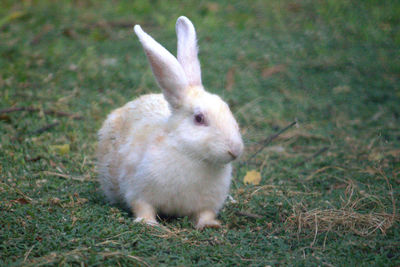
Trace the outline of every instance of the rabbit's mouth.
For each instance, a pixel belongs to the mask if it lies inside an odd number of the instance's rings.
[[[228,150],[228,154],[232,157],[232,161],[237,159],[239,155],[234,153],[235,152],[229,151]]]
[[[234,154],[228,153],[224,154],[226,155],[215,157],[208,157],[203,160],[206,162],[214,166],[220,166],[227,165],[239,157]]]

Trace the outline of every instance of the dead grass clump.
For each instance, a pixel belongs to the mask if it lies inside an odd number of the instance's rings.
[[[379,195],[373,195],[367,194],[356,186],[355,182],[351,180],[346,181],[348,184],[345,193],[346,199],[342,199],[342,206],[339,208],[335,208],[315,209],[309,210],[301,203],[293,206],[293,214],[289,216],[286,222],[293,228],[297,228],[298,235],[308,229],[314,232],[314,243],[318,234],[322,232],[337,231],[341,233],[351,232],[361,236],[368,236],[379,230],[382,234],[386,234],[386,232],[396,221],[400,221],[400,217],[396,213],[396,203],[393,194],[393,190],[386,176],[383,175],[387,183],[389,190],[389,194],[392,205],[393,213],[386,213],[387,208]],[[371,208],[376,211],[370,212]]]
[[[33,266],[54,265],[61,266],[68,265],[68,263],[72,263],[77,265],[79,262],[81,266],[85,266],[84,262],[87,257],[87,253],[91,252],[96,253],[89,247],[82,247],[74,249],[70,251],[58,253],[56,252],[52,252],[47,255],[27,261],[33,247],[26,253],[23,263],[26,266]],[[122,251],[113,251],[111,252],[97,252],[97,255],[102,257],[104,259],[113,257],[122,258],[132,261],[136,266],[138,263],[142,266],[151,266],[141,258],[136,256],[134,256]]]
[[[340,233],[350,232],[362,236],[368,236],[378,231],[383,234],[397,222],[400,222],[400,218],[396,213],[396,203],[393,192],[393,188],[384,172],[379,169],[380,178],[386,182],[387,190],[377,192],[373,195],[365,192],[358,187],[356,182],[350,179],[344,181],[347,185],[344,194],[344,198],[341,197],[342,203],[341,207],[337,208],[334,207],[322,209],[318,208],[310,210],[302,203],[298,203],[292,206],[293,210],[293,214],[287,218],[286,223],[292,228],[296,229],[299,236],[301,232],[306,233],[308,229],[314,232],[314,239],[311,245],[315,243],[318,233],[325,232],[336,231]],[[391,205],[392,213],[387,213],[388,207],[387,203],[390,199]]]
[[[385,234],[388,229],[393,225],[396,220],[400,219],[393,214],[372,212],[364,214],[350,209],[329,209],[315,209],[308,211],[300,211],[295,209],[295,213],[287,219],[287,223],[292,227],[298,229],[298,235],[305,229],[314,230],[315,239],[318,233],[333,231],[337,230],[341,232],[351,232],[361,236],[369,236],[378,230]]]

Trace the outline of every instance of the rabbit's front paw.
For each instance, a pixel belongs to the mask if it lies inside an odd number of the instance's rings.
[[[158,224],[156,220],[156,214],[155,210],[152,205],[144,201],[134,201],[130,204],[132,205],[132,210],[136,217],[137,218],[133,221],[135,222],[144,223],[153,226]]]
[[[203,211],[198,215],[198,219],[195,227],[197,228],[195,229],[201,230],[205,228],[221,228],[221,223],[217,220],[215,218],[216,214],[214,212],[210,211]]]

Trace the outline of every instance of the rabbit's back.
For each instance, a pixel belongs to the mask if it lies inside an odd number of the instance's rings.
[[[99,178],[102,187],[108,199],[112,202],[117,202],[123,200],[120,190],[120,177],[126,175],[126,172],[134,172],[134,169],[142,155],[152,135],[157,133],[170,115],[169,107],[162,94],[148,94],[140,97],[115,110],[109,114],[98,133],[99,141],[97,151],[97,155]],[[128,162],[126,159],[128,156],[132,158]],[[129,166],[124,165],[129,164]]]

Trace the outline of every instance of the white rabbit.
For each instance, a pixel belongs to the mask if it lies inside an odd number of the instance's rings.
[[[107,198],[113,203],[120,202],[128,205],[136,217],[136,221],[142,221],[149,224],[157,224],[156,217],[157,212],[169,215],[188,216],[194,219],[196,228],[201,229],[205,227],[220,227],[220,222],[216,220],[216,215],[223,205],[229,190],[231,179],[231,162],[240,156],[243,150],[243,144],[238,125],[226,103],[218,96],[206,92],[202,86],[200,64],[197,56],[198,50],[194,26],[188,18],[182,16],[177,19],[176,28],[178,42],[177,59],[136,24],[134,30],[142,45],[152,68],[155,77],[164,94],[151,94],[142,96],[113,111],[107,118],[98,134],[99,142],[97,151],[99,180]]]

